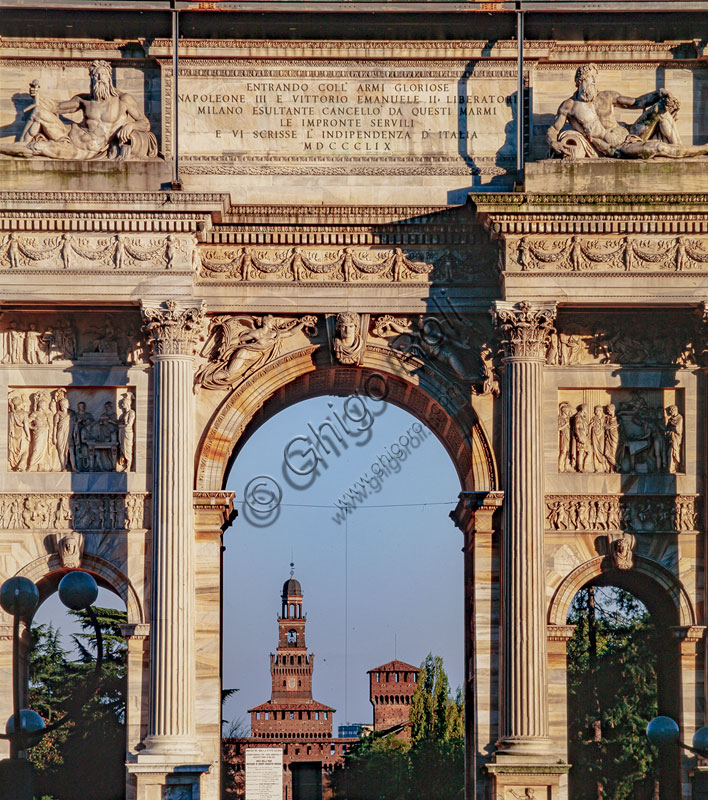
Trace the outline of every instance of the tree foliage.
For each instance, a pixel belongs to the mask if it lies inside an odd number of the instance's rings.
[[[29,707],[38,712],[48,724],[71,712],[73,721],[44,737],[41,743],[30,749],[30,758],[35,766],[35,789],[37,796],[47,795],[60,800],[117,800],[125,795],[124,763],[125,759],[125,692],[127,647],[118,627],[127,620],[124,611],[94,607],[103,637],[103,664],[97,684],[92,681],[96,651],[95,632],[86,610],[69,612],[78,619],[82,632],[71,637],[76,653],[74,660],[62,647],[58,631],[50,625],[32,626],[34,646],[30,660]]]
[[[464,795],[464,711],[461,692],[451,695],[448,678],[444,670],[442,658],[429,654],[423,662],[418,677],[418,685],[411,701],[410,726],[410,740],[377,733],[364,737],[346,756],[344,765],[334,772],[331,783],[337,800],[418,800],[424,796],[427,800],[460,800]]]
[[[582,590],[575,599],[567,621],[577,627],[568,645],[568,690],[569,760],[573,767],[571,771],[571,792],[579,800],[633,800],[638,797],[652,798],[657,770],[657,759],[645,736],[646,725],[657,713],[657,655],[660,645],[660,635],[646,608],[630,594],[618,589],[590,589]]]

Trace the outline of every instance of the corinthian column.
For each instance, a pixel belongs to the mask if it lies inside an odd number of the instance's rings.
[[[188,757],[197,755],[199,749],[196,741],[194,715],[195,685],[194,623],[193,614],[194,590],[193,433],[193,379],[195,343],[203,321],[203,308],[170,300],[159,307],[143,305],[144,331],[152,346],[153,386],[152,605],[150,637],[150,696],[146,755]]]
[[[504,351],[503,412],[504,502],[501,575],[502,597],[500,685],[501,694],[500,737],[496,753],[514,755],[549,755],[551,750],[548,721],[545,581],[543,552],[544,520],[543,444],[542,427],[542,384],[546,350],[556,313],[554,304],[535,305],[497,302],[495,322],[501,334]]]

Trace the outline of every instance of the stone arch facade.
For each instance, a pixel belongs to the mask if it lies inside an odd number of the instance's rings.
[[[431,429],[450,455],[464,491],[494,491],[498,486],[497,470],[491,444],[473,408],[469,406],[447,411],[439,401],[445,390],[445,385],[425,373],[414,382],[400,368],[400,363],[391,357],[370,357],[359,368],[317,364],[310,349],[291,354],[273,362],[242,383],[226,397],[205,426],[196,454],[196,491],[223,489],[232,460],[252,431],[282,409],[301,400],[323,395],[371,394],[376,398],[383,394],[385,400],[408,411]]]
[[[135,589],[126,575],[107,560],[86,552],[81,559],[81,569],[93,574],[99,583],[115,592],[126,603],[127,623],[131,626],[144,625],[146,621],[142,605]],[[40,602],[44,601],[56,588],[60,579],[67,571],[56,554],[51,554],[39,558],[21,568],[16,574],[31,580],[40,587]]]
[[[670,606],[673,611],[673,619],[667,618],[664,623],[688,628],[696,625],[696,614],[692,601],[685,588],[673,573],[661,564],[642,556],[636,556],[631,571],[617,570],[607,556],[599,556],[575,568],[563,581],[555,593],[549,605],[548,614],[548,624],[552,626],[565,626],[567,615],[574,596],[584,587],[600,580],[605,584],[628,589],[649,607]],[[652,597],[652,593],[661,595]]]

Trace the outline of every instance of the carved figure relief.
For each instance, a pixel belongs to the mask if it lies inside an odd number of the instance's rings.
[[[560,105],[553,123],[547,131],[547,141],[553,153],[566,158],[593,158],[602,157],[625,158],[685,158],[708,154],[708,144],[696,146],[684,145],[681,141],[676,120],[680,106],[678,99],[662,88],[638,97],[629,97],[616,90],[598,91],[596,84],[598,73],[596,65],[586,64],[578,68],[575,75],[576,93]],[[644,109],[632,126],[621,123],[614,116],[614,108],[631,108]],[[571,130],[564,130],[567,123]]]
[[[75,569],[80,567],[82,559],[84,542],[82,535],[77,534],[74,530],[65,535],[61,534],[56,534],[57,550],[62,566],[69,569]]]
[[[508,243],[509,261],[507,268],[520,271],[573,272],[660,272],[705,271],[708,267],[708,241],[707,237],[685,235],[670,237],[651,236],[597,237],[575,235],[571,236],[529,236]]]
[[[109,159],[115,160],[153,159],[158,155],[156,138],[150,131],[150,123],[133,96],[120,91],[113,85],[111,65],[105,61],[95,60],[89,66],[90,90],[89,94],[78,94],[68,100],[58,102],[42,95],[37,81],[30,83],[30,95],[35,102],[25,110],[32,113],[17,143],[0,143],[0,153],[23,157],[40,157],[67,160]],[[61,115],[79,113],[83,116],[80,122],[65,122]]]
[[[214,317],[211,322],[208,337],[202,352],[207,361],[196,373],[195,384],[208,389],[216,389],[232,386],[278,356],[286,339],[300,332],[310,336],[317,336],[317,317],[309,315],[298,318],[280,318],[267,314],[262,317],[246,315],[238,316],[229,315]]]
[[[694,531],[699,527],[698,498],[693,496],[637,495],[587,495],[580,498],[568,495],[551,495],[546,497],[546,528],[553,531],[615,531],[624,530],[638,532],[683,532]]]
[[[145,360],[144,349],[137,316],[132,320],[124,315],[102,314],[65,315],[51,314],[44,315],[6,314],[0,322],[0,363],[13,364],[43,365],[80,359],[84,362],[96,361],[102,363],[137,363]]]
[[[368,313],[363,315],[353,312],[343,312],[338,314],[333,318],[328,318],[328,331],[334,326],[333,334],[331,339],[333,355],[338,362],[345,365],[360,364],[363,353],[369,317]]]
[[[100,531],[140,530],[149,525],[149,509],[148,496],[143,494],[36,494],[29,496],[18,494],[0,494],[0,529],[35,529],[39,530],[80,531],[94,530]],[[82,541],[80,537],[79,542],[82,551]],[[65,538],[63,533],[58,539]]]
[[[124,471],[130,469],[133,452],[135,413],[132,409],[132,393],[121,397],[121,419],[117,417],[113,400],[104,399],[117,390],[82,390],[62,387],[55,390],[10,390],[8,415],[9,435],[8,458],[10,469],[17,472],[51,472],[64,471],[97,472]],[[96,416],[87,409],[87,399],[96,410]],[[75,409],[70,408],[69,393],[75,400]]]
[[[0,238],[0,267],[33,269],[40,268],[68,270],[72,269],[94,271],[98,269],[113,270],[149,271],[173,269],[192,270],[193,253],[197,245],[192,236],[170,234],[166,236],[128,235],[121,233],[100,236],[67,234],[18,234],[13,232]]]
[[[201,247],[198,252],[199,274],[202,278],[243,281],[312,282],[383,282],[443,283],[469,281],[473,274],[469,268],[470,256],[455,250],[421,250],[356,246],[336,248],[308,248],[297,246],[290,248],[248,246],[242,247]]]
[[[617,390],[608,393],[618,398],[618,404],[595,405],[591,417],[588,403],[580,403],[572,416],[574,405],[566,400],[560,402],[558,415],[559,437],[558,467],[560,472],[681,472],[682,464],[683,416],[679,413],[677,405],[671,404],[664,409],[661,405],[649,405],[646,392],[639,390]],[[568,420],[570,416],[570,435],[568,435]]]

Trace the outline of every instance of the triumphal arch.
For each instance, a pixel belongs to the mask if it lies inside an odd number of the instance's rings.
[[[452,516],[465,549],[467,799],[568,798],[566,671],[567,614],[574,595],[588,585],[619,585],[642,599],[663,628],[658,710],[677,719],[685,742],[705,721],[705,504],[708,259],[708,66],[706,2],[544,3],[352,2],[123,2],[2,2],[0,93],[0,580],[18,573],[33,579],[46,599],[67,570],[80,566],[121,597],[127,609],[128,683],[126,738],[127,798],[218,798],[220,793],[220,558],[223,532],[235,518],[225,479],[249,433],[277,410],[309,396],[365,391],[373,383],[437,434],[458,469],[460,500]],[[663,765],[662,798],[690,798],[701,766],[687,753]],[[0,719],[11,715],[11,624],[0,619]]]

